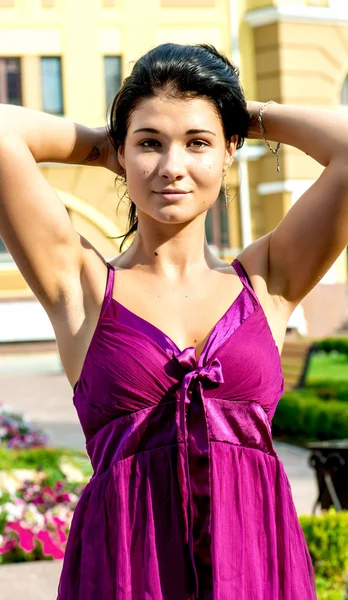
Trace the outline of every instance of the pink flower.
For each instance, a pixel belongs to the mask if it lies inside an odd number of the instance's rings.
[[[63,493],[65,494],[62,494],[57,497],[57,501],[61,503],[62,502],[70,502],[70,497],[68,493]]]
[[[16,540],[12,539],[13,540],[7,540],[3,546],[1,547],[0,545],[0,555],[5,554],[10,552],[15,548],[16,544]]]
[[[63,530],[62,529],[67,525],[62,520],[57,517],[53,516],[52,518],[53,522],[57,525],[57,533],[61,543],[65,544],[67,540],[67,537]]]
[[[20,521],[14,521],[12,522],[7,522],[5,528],[13,531],[17,533],[19,537],[19,544],[22,549],[27,552],[33,551],[35,547],[34,541],[35,537],[34,533],[28,527],[23,527]]]
[[[54,542],[49,534],[49,532],[44,530],[40,530],[37,535],[37,539],[42,543],[43,548],[43,552],[45,556],[51,555],[55,559],[62,559],[64,556],[64,551],[56,544]]]

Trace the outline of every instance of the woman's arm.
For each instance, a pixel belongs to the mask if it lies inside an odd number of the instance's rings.
[[[36,162],[53,162],[97,166],[105,166],[109,149],[109,145],[105,127],[90,128],[63,117],[59,117],[40,111],[12,105],[0,104],[0,131],[1,139],[14,138],[24,141],[31,152]]]
[[[306,107],[272,103],[265,107],[262,118],[267,141],[279,142],[296,147],[309,155],[325,167],[333,160],[342,158],[347,162],[348,152],[348,117],[330,110],[314,109]],[[258,121],[258,117],[262,102],[247,102],[247,108],[250,116],[250,123],[248,137],[254,139],[262,139]]]
[[[110,167],[115,164],[108,157],[109,153],[105,128],[91,129],[67,119],[53,116],[46,113],[25,108],[1,104],[0,109],[0,235],[26,281],[49,315],[56,314],[64,304],[74,285],[78,285],[86,254],[85,241],[74,229],[68,213],[61,198],[45,177],[37,163],[44,161],[75,164],[85,164]]]
[[[268,291],[287,303],[293,309],[307,295],[326,273],[348,244],[348,117],[335,112],[304,107],[278,104],[271,104],[265,107],[263,114],[263,122],[267,141],[279,142],[296,147],[309,155],[325,167],[319,178],[294,204],[269,237],[268,262]],[[262,104],[258,102],[248,102],[248,110],[250,114],[250,128],[248,138],[262,139],[258,121],[259,110]],[[308,179],[304,170],[302,179]]]

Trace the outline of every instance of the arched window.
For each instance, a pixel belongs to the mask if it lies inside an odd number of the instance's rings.
[[[348,76],[346,76],[345,81],[344,81],[341,93],[341,104],[347,106],[348,106]]]

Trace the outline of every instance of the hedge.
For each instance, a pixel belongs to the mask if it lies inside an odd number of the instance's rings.
[[[348,402],[348,381],[336,381],[321,379],[320,381],[312,382],[305,383],[305,389],[311,390],[321,399],[326,401],[330,401],[334,400]]]
[[[318,351],[328,353],[335,351],[339,353],[348,355],[348,338],[326,338],[315,342],[314,347],[315,345],[315,351]]]
[[[327,587],[334,589],[337,587],[341,587],[347,582],[348,564],[348,511],[337,512],[332,506],[328,511],[324,511],[319,515],[300,515],[299,520],[305,536],[314,567],[318,590]]]
[[[348,403],[333,400],[329,402],[320,399],[312,390],[300,389],[291,391],[284,393],[277,407],[272,424],[272,432],[273,436],[286,436],[303,437],[308,440],[314,440],[343,439],[348,438]]]

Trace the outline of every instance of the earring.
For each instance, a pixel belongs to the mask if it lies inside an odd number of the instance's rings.
[[[226,183],[226,179],[227,169],[223,171],[223,179],[224,193],[226,206],[227,208],[230,202],[230,200],[227,191],[228,190],[230,186],[229,187]]]

